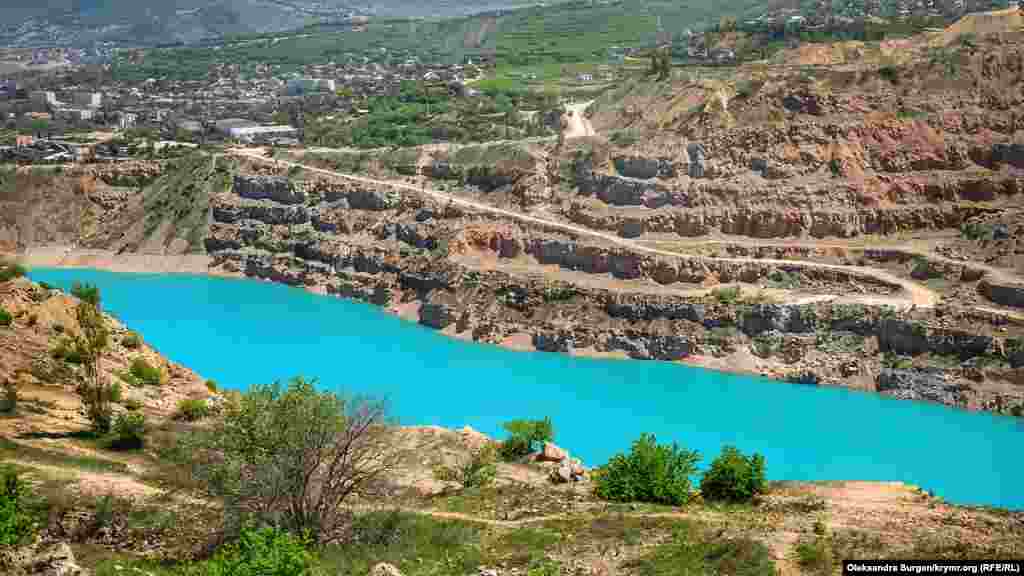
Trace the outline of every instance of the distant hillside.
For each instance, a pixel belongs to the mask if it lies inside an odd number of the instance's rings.
[[[467,2],[448,0],[429,0],[425,2],[411,2],[407,0],[386,0],[382,2],[352,2],[345,0],[180,0],[169,2],[154,0],[54,0],[50,2],[30,2],[26,0],[13,0],[0,3],[0,45],[33,46],[62,45],[82,46],[101,40],[148,45],[165,43],[190,42],[229,35],[274,32],[297,29],[316,22],[337,21],[352,13],[392,17],[453,17],[526,5],[530,3],[523,0],[475,0]]]

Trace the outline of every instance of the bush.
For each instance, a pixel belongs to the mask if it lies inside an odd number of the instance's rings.
[[[100,300],[100,293],[98,287],[88,284],[82,284],[78,282],[74,282],[71,290],[71,294],[80,300],[98,307]]]
[[[51,352],[51,356],[57,360],[63,360],[66,362],[74,364],[82,364],[83,360],[81,353],[73,343],[65,339],[65,340],[58,343]]]
[[[731,287],[726,287],[714,289],[711,291],[711,295],[720,303],[725,304],[730,304],[735,303],[739,300],[741,293],[741,288],[738,286],[733,286]]]
[[[481,487],[490,485],[494,481],[496,473],[496,450],[492,444],[487,444],[478,450],[474,451],[466,461],[455,467],[440,467],[435,472],[435,477],[440,480],[457,482],[464,488]]]
[[[13,317],[7,310],[0,306],[0,327],[8,327],[12,325],[13,321]]]
[[[212,379],[208,379],[206,382],[206,386],[209,392],[214,393],[218,392],[218,385],[216,381]]]
[[[0,397],[0,413],[10,413],[12,414],[16,412],[19,398],[17,381],[9,380],[5,380],[2,387],[3,388],[2,397]]]
[[[213,558],[191,569],[188,574],[198,576],[307,576],[315,571],[316,558],[306,547],[307,543],[305,539],[297,538],[285,532],[270,528],[264,528],[259,530],[247,529],[242,531],[237,541],[222,548]]]
[[[211,411],[206,401],[202,399],[183,399],[178,403],[177,414],[180,419],[191,422],[199,420],[208,416]]]
[[[712,463],[701,479],[700,488],[702,497],[707,500],[715,500],[733,502],[746,502],[765,491],[767,484],[765,477],[765,462],[763,457],[756,453],[749,457],[745,456],[732,446],[725,446],[720,454]]]
[[[18,476],[16,472],[10,471],[4,471],[1,478],[2,482],[0,486],[0,547],[18,545],[29,539],[37,527],[29,510],[29,501],[30,494],[27,486]]]
[[[141,412],[133,411],[121,413],[116,419],[113,426],[114,438],[111,446],[117,449],[136,449],[144,447],[146,428],[145,417]]]
[[[685,450],[677,445],[657,445],[655,435],[645,434],[633,443],[631,451],[628,455],[620,454],[615,456],[595,473],[595,492],[597,496],[606,500],[622,502],[645,502],[675,505],[681,505],[689,501],[691,489],[690,476],[696,473],[700,457],[698,452]]]
[[[163,375],[160,369],[149,364],[142,356],[134,358],[130,368],[130,372],[141,384],[155,386],[162,384]]]
[[[2,264],[0,267],[0,282],[6,282],[15,278],[21,277],[27,275],[27,270],[22,266],[15,264]]]
[[[541,420],[516,420],[505,423],[502,427],[511,435],[500,445],[500,456],[507,461],[517,459],[541,448],[543,443],[552,441],[554,437],[553,424],[549,416]]]
[[[122,338],[121,342],[124,347],[130,349],[136,349],[140,347],[141,343],[141,339],[137,333],[133,332],[130,332]]]

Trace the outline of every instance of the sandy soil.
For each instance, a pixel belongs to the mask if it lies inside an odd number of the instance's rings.
[[[222,275],[228,276],[233,274],[210,269],[211,257],[202,254],[186,255],[143,254],[118,254],[111,251],[83,249],[65,246],[31,247],[26,252],[18,254],[0,254],[0,256],[14,258],[29,267],[94,268],[116,272],[139,273],[184,273]]]

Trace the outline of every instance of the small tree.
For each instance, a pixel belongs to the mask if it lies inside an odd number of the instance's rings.
[[[110,432],[111,422],[111,402],[112,390],[101,374],[100,365],[102,355],[109,345],[109,331],[102,313],[99,308],[100,294],[96,287],[88,287],[75,311],[80,330],[73,338],[72,343],[74,354],[80,359],[84,372],[84,379],[79,383],[78,392],[86,406],[87,414],[95,430],[100,433]],[[76,283],[76,289],[81,287]]]
[[[399,464],[401,453],[393,447],[385,418],[385,406],[377,402],[344,398],[334,393],[316,391],[315,382],[298,377],[286,384],[258,385],[229,404],[208,429],[192,431],[179,445],[181,455],[192,465],[193,475],[210,494],[225,499],[225,529],[233,535],[249,520],[268,523],[296,533],[306,533],[319,542],[331,542],[339,537],[348,517],[340,505],[353,494],[365,490]]]
[[[82,284],[78,282],[74,282],[70,293],[82,301],[93,305],[94,307],[99,308],[100,304],[100,292],[98,287],[88,284]]]
[[[512,460],[519,458],[541,448],[543,443],[552,441],[554,437],[553,423],[550,417],[546,417],[542,420],[516,420],[505,423],[502,427],[511,435],[501,445],[500,452],[503,459]]]
[[[696,464],[700,459],[699,453],[681,448],[676,444],[668,445],[657,445],[655,435],[645,434],[634,442],[630,453],[617,455],[595,473],[595,492],[599,497],[607,500],[625,502],[645,502],[674,505],[681,505],[689,501],[691,488],[690,476],[697,472]]]
[[[735,447],[725,446],[720,454],[712,463],[701,479],[700,488],[702,496],[707,500],[718,500],[732,502],[748,502],[756,495],[764,492],[767,485],[765,474],[765,462],[763,456],[756,453],[749,457],[745,456]]]
[[[36,527],[28,507],[30,494],[27,486],[18,476],[16,472],[4,471],[0,476],[0,548],[18,545],[29,539]]]

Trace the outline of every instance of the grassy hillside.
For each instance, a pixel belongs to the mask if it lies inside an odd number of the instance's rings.
[[[279,34],[239,37],[219,47],[193,47],[150,50],[141,64],[121,62],[116,68],[122,78],[132,80],[150,77],[195,78],[205,76],[210,66],[219,62],[240,65],[242,74],[250,73],[260,64],[282,67],[280,71],[290,71],[308,64],[369,56],[376,60],[393,58],[399,62],[412,55],[428,61],[459,61],[467,56],[495,52],[501,65],[515,66],[604,61],[610,48],[643,45],[654,41],[660,21],[662,29],[676,34],[687,28],[698,29],[717,20],[724,15],[740,15],[757,10],[760,5],[752,0],[701,1],[684,4],[657,1],[625,0],[601,3],[584,0],[513,10],[500,16],[482,15],[435,20],[376,19],[364,31],[354,32],[348,28],[320,24],[304,28],[285,38]]]
[[[752,0],[727,0],[719,3],[706,0],[684,3],[674,3],[658,1],[621,0],[604,3],[587,0],[576,1],[545,7],[530,8],[511,13],[500,20],[497,47],[500,60],[509,64],[535,64],[539,62],[578,62],[606,58],[608,47],[617,46],[625,47],[654,42],[659,24],[666,32],[678,33],[687,28],[696,29],[718,21],[721,16],[745,14],[764,5]]]

